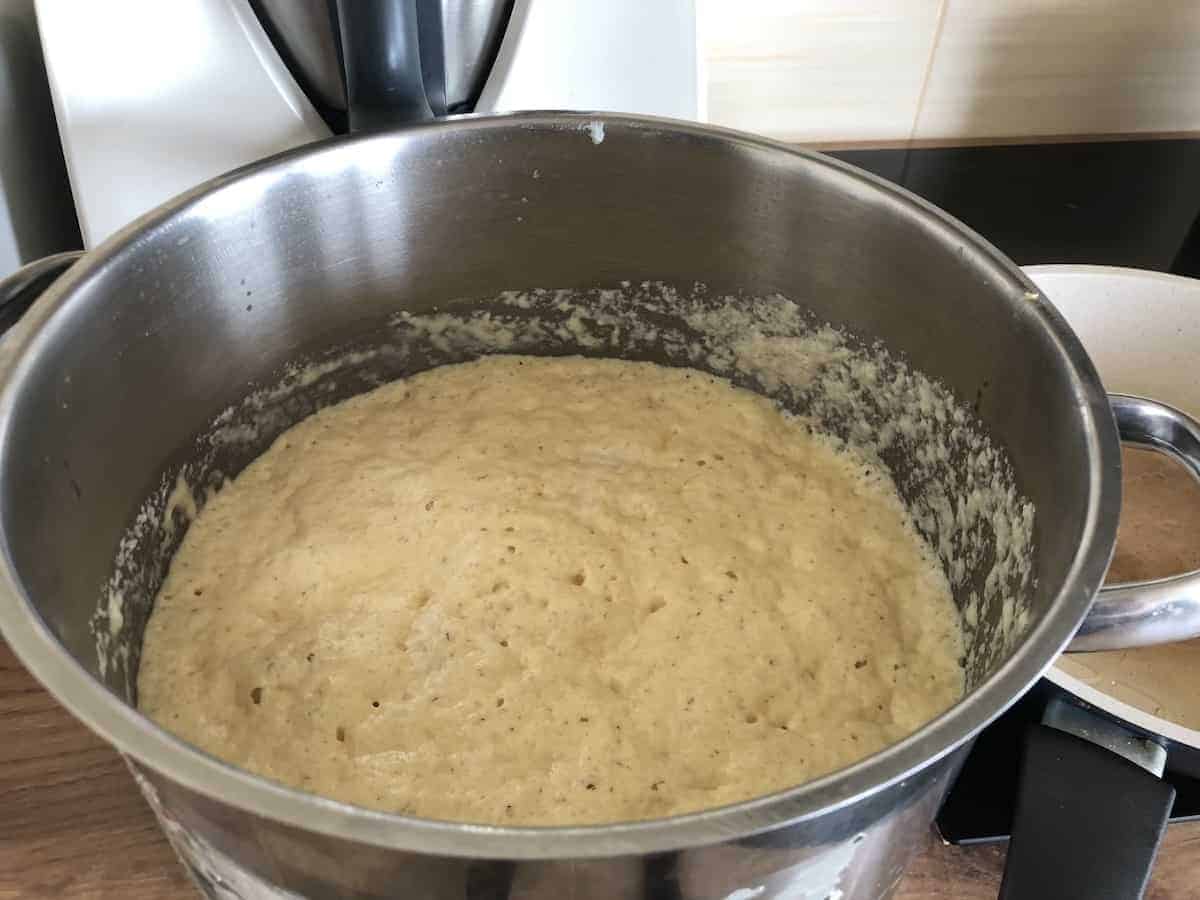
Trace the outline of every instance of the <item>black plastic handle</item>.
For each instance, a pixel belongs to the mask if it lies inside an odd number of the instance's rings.
[[[1142,767],[1094,743],[1052,727],[1037,724],[1027,734],[1010,845],[1000,895],[1001,900],[1136,900],[1143,895],[1175,795],[1174,788]]]
[[[40,258],[25,265],[0,281],[0,335],[9,330],[29,308],[39,295],[83,255],[83,251],[68,251]]]
[[[446,114],[445,53],[440,0],[335,0],[346,89],[348,125],[352,132],[370,130],[429,119]]]

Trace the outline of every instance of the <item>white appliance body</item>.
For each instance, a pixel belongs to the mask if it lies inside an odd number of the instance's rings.
[[[247,0],[106,0],[102,3],[36,0],[38,22],[63,148],[84,241],[90,247],[161,202],[216,175],[271,154],[329,136],[331,131],[292,76]],[[694,119],[698,110],[698,65],[694,0],[516,0],[474,112],[499,112],[523,109],[578,109],[640,113]]]

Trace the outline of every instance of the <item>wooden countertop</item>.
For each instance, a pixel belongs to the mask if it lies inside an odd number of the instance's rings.
[[[116,752],[71,717],[21,666],[5,643],[0,643],[0,899],[62,897],[137,900],[196,896]],[[1003,864],[1003,847],[994,845],[967,849],[944,845],[931,834],[928,845],[909,871],[894,900],[994,900]],[[1171,826],[1159,857],[1147,900],[1183,900],[1200,896],[1200,822]]]

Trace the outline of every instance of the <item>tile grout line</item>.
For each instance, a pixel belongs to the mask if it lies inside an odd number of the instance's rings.
[[[710,124],[711,63],[708,54],[708,29],[710,25],[710,14],[706,0],[694,0],[693,7],[696,53],[695,66],[696,88],[696,106],[697,120],[702,123]]]
[[[906,143],[906,147],[911,145],[915,141],[923,111],[936,54],[939,47],[950,0],[939,0],[937,15],[934,33],[927,59],[911,127]]]

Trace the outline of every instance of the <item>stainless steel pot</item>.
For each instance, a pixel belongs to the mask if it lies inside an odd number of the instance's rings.
[[[310,146],[218,179],[141,219],[70,269],[16,326],[0,352],[0,627],[23,662],[73,713],[122,751],[168,835],[202,888],[212,896],[813,898],[888,896],[920,841],[972,737],[1036,680],[1076,632],[1102,579],[1111,552],[1119,504],[1119,445],[1106,397],[1080,345],[1030,281],[987,243],[936,209],[905,192],[830,159],[737,133],[629,117],[528,114],[452,122]],[[787,294],[824,319],[886,344],[976,406],[979,421],[1009,455],[1019,488],[1037,507],[1035,582],[1017,601],[1030,615],[1023,635],[974,676],[966,699],[909,738],[843,771],[770,797],[668,820],[578,828],[483,828],[370,812],[298,792],[227,766],[156,727],[133,708],[130,687],[111,670],[102,676],[90,623],[122,538],[145,497],[195,451],[196,440],[222,410],[274,379],[290,361],[372,338],[378,324],[397,310],[426,311],[450,298],[487,298],[504,289],[609,287],[625,280],[707,285],[710,293]],[[138,596],[126,596],[122,628],[136,648],[161,567],[149,566]],[[281,410],[279,429],[307,413],[319,399],[309,396]],[[342,379],[334,392],[349,393],[370,383],[366,376]],[[393,359],[390,376],[429,362]]]

